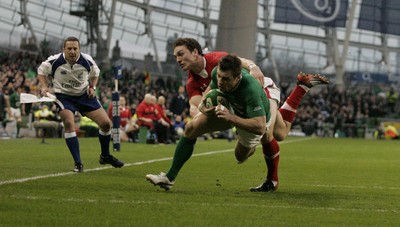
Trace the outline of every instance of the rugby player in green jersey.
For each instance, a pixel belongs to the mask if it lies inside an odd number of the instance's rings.
[[[243,162],[254,153],[257,144],[266,140],[266,131],[267,133],[270,117],[270,105],[266,94],[260,83],[249,74],[247,70],[242,70],[240,59],[234,55],[227,55],[220,60],[218,66],[212,71],[212,80],[208,89],[218,88],[229,102],[233,112],[229,108],[225,108],[220,105],[208,108],[204,104],[199,108],[201,112],[195,116],[193,120],[186,125],[184,135],[180,140],[176,148],[174,158],[171,166],[168,172],[157,175],[151,174],[146,175],[146,178],[153,184],[168,190],[173,186],[176,177],[183,166],[192,155],[197,137],[206,133],[225,130],[236,126],[238,134],[238,141],[235,150],[235,155],[238,162]]]

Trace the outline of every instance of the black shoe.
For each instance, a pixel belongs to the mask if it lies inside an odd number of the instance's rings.
[[[274,186],[273,182],[269,180],[266,181],[262,184],[257,187],[250,188],[250,191],[253,192],[271,192],[275,191],[278,187],[278,185]]]
[[[109,155],[105,157],[104,158],[101,154],[100,156],[99,163],[103,165],[107,164],[111,164],[113,167],[117,168],[121,168],[124,164],[124,163],[118,160],[118,159],[111,155]]]
[[[73,172],[78,172],[79,173],[83,172],[83,164],[80,162],[76,162],[74,166]]]

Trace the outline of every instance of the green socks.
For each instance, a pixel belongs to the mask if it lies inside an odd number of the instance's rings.
[[[166,175],[170,181],[174,180],[185,163],[191,156],[193,152],[195,143],[196,143],[196,139],[193,140],[182,136],[177,145],[174,155],[171,167],[170,168]]]

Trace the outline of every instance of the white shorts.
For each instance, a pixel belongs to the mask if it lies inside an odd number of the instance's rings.
[[[275,84],[272,79],[268,77],[264,77],[264,90],[266,90],[268,98],[276,100],[279,105],[280,102],[280,90]]]
[[[12,116],[10,117],[15,117],[16,118],[21,117],[21,112],[20,108],[12,108],[11,106],[10,110],[11,108],[11,114]]]
[[[263,135],[259,135],[252,133],[246,131],[238,128],[236,128],[236,129],[238,136],[238,142],[245,147],[249,148],[256,147],[260,141],[262,137],[265,133]],[[268,131],[271,124],[271,118],[267,123],[266,128],[266,132]]]

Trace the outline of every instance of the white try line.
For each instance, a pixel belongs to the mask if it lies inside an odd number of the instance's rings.
[[[392,214],[400,213],[400,210],[390,209],[386,209],[378,208],[374,209],[368,208],[353,208],[331,207],[312,207],[308,206],[288,205],[280,205],[245,203],[212,203],[200,202],[174,201],[174,204],[186,205],[194,207],[217,207],[215,206],[233,208],[231,207],[246,208],[279,209],[312,210],[319,210],[339,212],[341,211],[361,213],[365,212],[384,213],[388,213]],[[11,198],[22,200],[28,200],[37,201],[42,200],[51,201],[56,200],[56,201],[77,203],[98,203],[123,204],[131,204],[138,205],[142,204],[153,205],[163,205],[170,206],[171,202],[169,201],[164,201],[156,200],[158,201],[146,200],[102,200],[92,199],[70,198],[55,198],[43,196],[22,196],[12,195]]]
[[[0,182],[0,186],[3,185],[18,183],[22,183],[24,182],[42,179],[45,179],[55,177],[65,176],[73,174],[78,174],[74,172],[64,172],[62,173],[50,174],[25,178],[15,179]],[[139,162],[125,164],[124,167],[133,166],[135,166],[147,164],[164,161],[172,160],[174,158],[172,157],[166,157],[168,158],[163,158],[150,160]],[[219,150],[207,152],[197,154],[193,154],[192,157],[201,156],[211,155],[215,154],[220,153],[232,152],[235,149],[230,149]],[[314,138],[307,137],[307,138],[285,141],[279,142],[279,144],[285,144],[297,142],[300,142],[312,139]],[[85,169],[84,171],[86,172],[97,171],[114,168],[115,167],[109,166],[105,166],[107,167],[101,167],[89,169]]]

